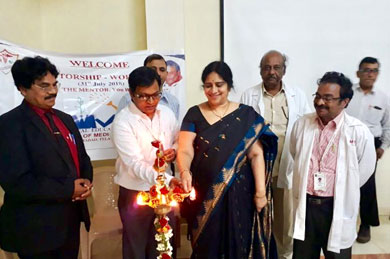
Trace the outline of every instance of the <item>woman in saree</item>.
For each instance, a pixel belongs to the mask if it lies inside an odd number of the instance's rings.
[[[272,166],[277,150],[277,138],[264,123],[263,118],[250,107],[245,105],[230,101],[228,95],[233,86],[232,73],[227,63],[217,61],[209,64],[202,73],[203,88],[207,101],[189,109],[183,121],[179,135],[179,146],[177,156],[178,166],[185,191],[190,191],[193,185],[196,192],[196,200],[182,205],[182,216],[186,218],[189,225],[189,234],[192,244],[193,252],[191,258],[277,258],[275,244],[272,238],[271,224],[272,220],[271,177]]]

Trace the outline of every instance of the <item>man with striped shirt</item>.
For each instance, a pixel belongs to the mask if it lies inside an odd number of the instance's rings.
[[[353,94],[351,81],[341,73],[335,72],[328,72],[318,82],[319,86],[314,96],[314,106],[317,113],[307,114],[295,123],[291,135],[290,148],[291,154],[294,159],[293,180],[294,214],[294,231],[293,258],[301,259],[310,258],[319,258],[322,249],[326,259],[330,258],[341,259],[351,258],[352,245],[356,237],[356,223],[359,205],[360,188],[368,179],[372,173],[375,166],[375,155],[374,140],[368,128],[361,122],[345,113],[344,110],[352,98]]]

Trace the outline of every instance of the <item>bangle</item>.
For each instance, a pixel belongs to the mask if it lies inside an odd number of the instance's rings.
[[[266,197],[265,193],[263,196],[257,195],[254,196],[254,198],[259,199]]]
[[[181,171],[180,170],[180,175],[181,175],[185,172],[189,172],[191,171],[186,169]]]

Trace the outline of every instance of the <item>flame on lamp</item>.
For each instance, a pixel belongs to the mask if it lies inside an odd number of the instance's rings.
[[[178,202],[174,200],[173,200],[168,204],[172,207],[177,207],[178,206]]]
[[[192,200],[192,201],[196,199],[196,195],[195,190],[192,186],[192,189],[190,193],[190,197],[189,195],[190,200]]]
[[[166,198],[165,195],[162,195],[161,198],[161,204],[167,204]]]
[[[140,205],[144,205],[149,204],[145,201],[147,201],[148,197],[146,193],[144,192],[140,192],[139,194],[138,192],[137,199],[137,204]]]

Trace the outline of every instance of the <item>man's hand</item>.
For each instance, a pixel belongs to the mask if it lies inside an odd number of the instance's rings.
[[[164,151],[164,157],[166,161],[167,163],[168,161],[168,163],[173,161],[173,159],[174,161],[176,157],[176,153],[175,149],[168,149]]]
[[[84,179],[80,178],[75,180],[74,183],[75,186],[74,191],[72,198],[73,201],[82,200],[84,200],[91,195],[91,191],[93,186],[88,179]]]
[[[380,148],[377,148],[376,150],[377,158],[378,160],[382,158],[380,157],[382,157],[384,153],[384,149]]]

